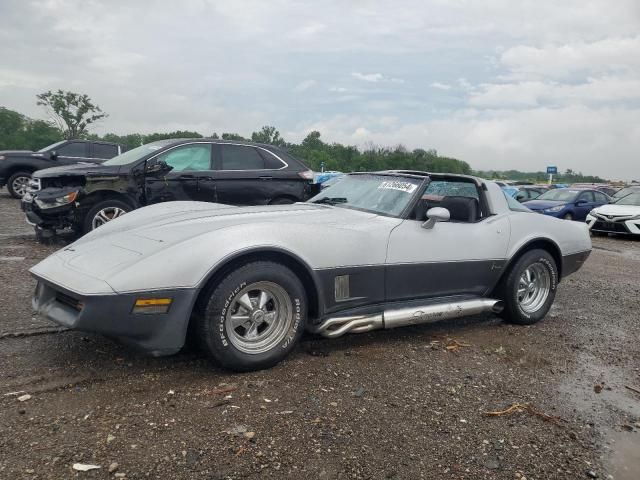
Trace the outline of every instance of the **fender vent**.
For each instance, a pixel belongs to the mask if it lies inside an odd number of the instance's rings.
[[[335,294],[335,302],[343,301],[349,299],[350,295],[349,281],[349,275],[344,275],[340,276],[335,276],[335,289],[334,287]]]

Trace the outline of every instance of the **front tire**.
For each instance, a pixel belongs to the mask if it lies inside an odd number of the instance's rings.
[[[556,262],[546,250],[536,249],[527,252],[519,258],[510,269],[502,283],[500,296],[504,302],[504,308],[502,315],[508,322],[523,325],[531,325],[545,317],[554,301],[558,282],[558,272]]]
[[[250,371],[270,368],[285,358],[293,349],[303,334],[307,317],[306,293],[298,277],[288,268],[278,263],[266,261],[260,261],[247,264],[230,273],[219,283],[210,287],[204,294],[200,307],[201,313],[192,319],[196,322],[194,331],[202,349],[225,368],[237,371]]]
[[[131,206],[122,201],[114,199],[109,199],[97,203],[90,209],[85,218],[83,223],[82,230],[85,234],[106,223],[127,213],[132,210]]]
[[[7,189],[11,196],[17,199],[21,199],[26,193],[29,181],[31,178],[31,173],[26,171],[21,171],[13,173],[8,179],[7,182]]]
[[[570,213],[566,213],[563,217],[564,220],[573,220],[573,214],[569,212]]]

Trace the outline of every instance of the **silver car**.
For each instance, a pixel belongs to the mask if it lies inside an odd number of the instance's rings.
[[[535,214],[504,194],[498,185],[475,177],[407,171],[350,174],[304,204],[240,207],[197,202],[169,202],[142,208],[104,225],[55,253],[31,269],[38,282],[33,302],[35,310],[42,316],[70,328],[104,334],[135,345],[155,355],[173,354],[182,348],[189,334],[223,367],[244,371],[273,367],[292,351],[305,329],[327,337],[431,322],[491,311],[516,324],[532,324],[544,318],[552,304],[560,281],[581,267],[592,249],[587,225]]]

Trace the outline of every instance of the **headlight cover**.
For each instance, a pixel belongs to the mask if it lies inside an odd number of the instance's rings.
[[[565,205],[559,205],[561,206],[557,206],[545,209],[544,211],[547,212],[558,212],[564,209],[565,207]]]
[[[41,200],[36,196],[35,201],[39,208],[44,209],[54,208],[68,204],[73,202],[77,197],[79,191],[72,191],[62,196],[46,201]]]

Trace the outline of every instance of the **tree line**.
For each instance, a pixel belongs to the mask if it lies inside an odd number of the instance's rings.
[[[278,146],[304,161],[312,170],[332,170],[345,172],[396,169],[471,174],[492,179],[505,179],[541,182],[546,180],[545,172],[493,171],[473,171],[467,162],[457,159],[438,155],[436,150],[419,148],[410,150],[402,145],[387,147],[370,144],[361,149],[356,146],[325,142],[318,131],[312,131],[299,143],[286,142],[274,126],[265,126],[245,138],[237,133],[211,133],[208,137],[229,140],[245,140]],[[100,136],[89,132],[94,124],[108,115],[86,95],[59,90],[45,92],[36,96],[38,105],[43,106],[51,120],[35,120],[4,107],[0,107],[0,149],[20,149],[37,150],[65,138],[79,138],[108,141],[120,144],[128,149],[159,140],[171,138],[203,138],[202,133],[190,131],[159,132],[148,134],[132,133],[125,135],[110,133]],[[557,181],[576,182],[605,182],[601,178],[567,170],[566,174],[556,178]]]

